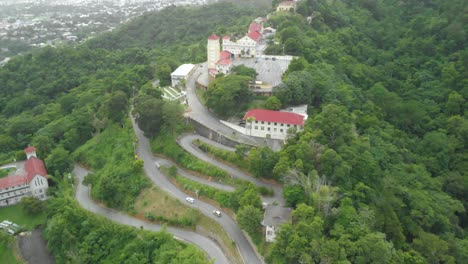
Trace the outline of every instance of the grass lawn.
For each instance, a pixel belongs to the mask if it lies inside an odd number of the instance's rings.
[[[212,219],[205,216],[198,211],[193,209],[186,204],[170,196],[160,189],[155,186],[153,186],[142,191],[135,201],[135,210],[137,213],[136,217],[143,219],[145,218],[145,213],[151,213],[156,216],[160,215],[166,218],[172,219],[187,216],[191,213],[197,219],[196,226],[197,224],[196,232],[216,238],[223,244],[224,250],[228,251],[228,258],[232,260],[232,263],[243,263],[235,245],[220,225]]]
[[[36,226],[41,224],[45,224],[46,220],[46,214],[42,213],[37,215],[30,215],[25,212],[20,205],[14,205],[8,207],[0,208],[0,223],[4,220],[8,220],[15,223],[24,228],[29,230],[33,230]]]
[[[194,210],[178,200],[171,197],[155,186],[150,187],[142,191],[136,199],[135,204],[135,209],[137,213],[137,216],[143,216],[144,218],[145,213],[151,213],[156,216],[160,215],[166,218],[170,219],[182,217],[187,216],[194,213],[198,214],[198,212],[194,212]]]
[[[20,261],[14,245],[16,240],[12,237],[6,234],[1,233],[3,234],[0,234],[0,257],[1,263],[16,264],[20,264],[24,262]]]

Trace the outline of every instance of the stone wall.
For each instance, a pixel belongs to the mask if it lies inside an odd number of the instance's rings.
[[[188,118],[188,122],[193,126],[197,134],[219,143],[225,145],[229,147],[236,148],[234,147],[240,143],[235,140],[236,134],[231,135],[231,137],[226,137],[228,136],[223,135],[216,131],[195,120],[191,118]]]

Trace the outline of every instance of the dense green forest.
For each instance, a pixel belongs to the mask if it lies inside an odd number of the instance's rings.
[[[463,0],[398,1],[394,0],[301,0],[295,14],[272,14],[267,23],[278,30],[266,52],[273,54],[285,53],[297,56],[283,77],[283,84],[275,88],[275,96],[283,106],[305,103],[309,105],[309,116],[304,131],[290,138],[282,151],[275,155],[264,149],[250,155],[260,163],[270,161],[263,155],[273,155],[278,162],[257,168],[256,175],[273,177],[285,183],[285,198],[295,209],[292,223],[283,226],[267,260],[271,263],[464,263],[468,257],[468,196],[468,124],[466,117],[468,86],[467,10]],[[46,160],[48,171],[59,179],[70,170],[73,157],[98,171],[87,180],[107,192],[119,192],[130,182],[136,189],[126,189],[122,200],[103,201],[111,206],[131,210],[132,200],[146,184],[132,158],[132,143],[127,116],[131,99],[135,95],[137,103],[171,109],[159,101],[160,93],[147,84],[155,78],[168,82],[168,74],[180,63],[204,61],[206,38],[209,34],[243,33],[251,20],[260,14],[225,3],[199,8],[172,8],[163,13],[145,15],[116,31],[102,36],[76,48],[46,48],[12,59],[0,72],[0,164],[24,158],[22,149],[29,144],[37,146],[39,157]],[[102,222],[79,210],[72,201],[60,198],[53,201],[46,232],[49,242],[57,244],[65,238],[53,253],[59,261],[78,254],[90,262],[130,262],[130,252],[146,248],[138,257],[151,256],[156,248],[164,248],[165,243],[144,246],[143,236],[152,236]],[[89,160],[101,153],[112,153],[115,145],[102,150],[94,146],[106,137],[121,138],[122,150],[117,153],[128,167],[125,174],[116,175],[120,184],[105,185],[115,173],[105,162],[116,163],[116,158]],[[181,252],[163,263],[171,263],[188,250],[187,256],[199,254],[172,241]],[[98,253],[109,252],[110,246],[124,246],[119,249],[126,254],[104,256]],[[103,252],[91,252],[90,243],[100,243]],[[157,120],[158,129],[173,128],[163,120]],[[86,226],[88,234],[77,232]],[[96,240],[97,236],[110,237],[105,240]]]
[[[132,213],[135,199],[143,188],[149,184],[141,169],[143,164],[134,158],[135,137],[128,117],[131,102],[135,102],[136,110],[145,106],[156,107],[148,116],[139,116],[142,122],[151,119],[155,131],[173,129],[174,123],[181,119],[181,110],[179,105],[161,102],[161,91],[150,84],[155,79],[160,79],[162,84],[169,79],[169,75],[180,63],[204,61],[206,55],[204,43],[215,22],[218,27],[233,28],[245,28],[254,12],[228,4],[218,4],[206,7],[170,8],[167,13],[152,13],[136,20],[139,35],[133,35],[127,42],[115,41],[110,34],[95,38],[92,42],[75,47],[46,48],[36,50],[31,53],[15,57],[0,70],[0,164],[26,159],[22,149],[31,144],[37,148],[39,157],[45,161],[48,171],[56,181],[66,180],[74,162],[79,162],[95,172],[85,180],[93,185],[92,196],[107,205]],[[142,235],[125,228],[118,232],[122,228],[99,219],[106,228],[85,224],[96,221],[91,215],[81,211],[68,198],[49,201],[57,208],[50,211],[46,227],[47,238],[51,246],[60,242],[62,233],[75,238],[51,251],[61,264],[71,256],[83,255],[83,262],[96,263],[122,262],[135,263],[129,256],[111,255],[107,256],[90,251],[88,242],[95,239],[100,233],[106,240],[93,241],[107,251],[111,248],[128,244],[128,253],[135,247],[139,248],[146,247],[145,252],[135,252],[140,258],[140,253],[150,258],[142,262],[163,263],[183,263],[191,260],[192,254],[197,261],[201,255],[198,249],[173,244],[168,240],[166,245],[177,250],[175,255],[171,248],[169,255],[159,258],[152,252],[161,245],[143,245]],[[199,27],[191,29],[189,33],[173,39],[161,40],[172,34],[175,24],[187,29],[192,23],[190,13],[199,19]],[[60,185],[51,181],[50,195],[54,196],[62,192]],[[82,225],[87,225],[92,237],[76,233]],[[131,23],[115,34],[125,35],[133,32]],[[165,119],[152,120],[157,111],[164,111]],[[105,46],[108,40],[122,45],[112,48]],[[216,20],[203,19],[216,13],[221,14]],[[160,34],[145,34],[156,28],[162,28]],[[154,238],[161,241],[171,238],[165,234],[163,238]],[[145,40],[152,46],[142,45]],[[154,27],[167,22],[164,27]],[[194,50],[186,49],[193,44]],[[203,262],[207,263],[203,254]]]
[[[277,53],[284,47],[289,54],[300,56],[290,66],[283,78],[284,83],[274,90],[283,105],[309,103],[310,116],[303,132],[289,139],[273,171],[284,174],[286,199],[297,208],[293,216],[293,222],[283,227],[269,258],[270,263],[464,263],[468,259],[467,218],[468,198],[468,165],[467,146],[468,124],[466,117],[468,88],[467,10],[464,1],[397,1],[387,0],[335,1],[309,0],[300,2],[296,14],[272,16],[268,23],[278,29],[277,37],[278,45],[270,45],[268,52]]]

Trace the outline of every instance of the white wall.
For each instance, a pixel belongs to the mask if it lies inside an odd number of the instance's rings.
[[[38,175],[36,175],[32,180],[30,183],[30,187],[32,195],[42,200],[46,199],[47,197],[46,193],[48,188],[48,183],[46,178],[42,176]]]

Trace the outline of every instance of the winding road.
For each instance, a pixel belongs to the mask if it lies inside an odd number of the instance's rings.
[[[75,165],[73,172],[78,180],[78,184],[75,196],[81,206],[89,211],[107,218],[108,219],[118,223],[138,228],[142,227],[147,230],[158,231],[162,230],[162,226],[157,224],[152,224],[135,218],[115,210],[96,204],[89,196],[89,187],[82,185],[83,178],[88,174],[87,170],[79,166]],[[185,230],[169,227],[165,229],[177,238],[195,245],[199,247],[206,252],[211,259],[215,259],[215,264],[224,264],[229,262],[220,247],[213,241],[203,236],[193,232]]]
[[[193,155],[226,171],[233,177],[249,181],[258,186],[263,186],[274,190],[274,195],[269,197],[262,197],[263,202],[271,203],[275,202],[280,205],[285,205],[281,186],[263,181],[253,177],[234,167],[229,166],[209,156],[194,145],[193,140],[198,139],[220,148],[232,151],[235,150],[197,135],[185,135],[178,140],[179,145]],[[154,157],[150,148],[150,143],[136,124],[134,118],[131,117],[133,128],[138,139],[138,144],[136,148],[136,153],[144,162],[144,172],[154,184],[175,198],[185,203],[186,194],[177,188],[159,169],[160,165],[173,166],[173,162],[160,158]],[[264,260],[256,251],[254,247],[247,239],[234,220],[227,213],[218,218],[212,214],[213,210],[218,210],[218,208],[198,200],[191,205],[220,224],[228,235],[235,243],[245,264],[263,264]],[[78,185],[76,193],[76,198],[82,207],[92,212],[103,216],[115,222],[136,227],[142,227],[148,230],[158,231],[162,229],[162,226],[145,222],[112,209],[103,207],[95,203],[89,198],[89,188],[81,184],[84,177],[89,171],[81,167],[75,165],[74,172],[78,179]],[[195,80],[198,72],[201,68],[197,69],[187,81],[187,96],[189,104],[192,110],[191,117],[222,134],[227,135],[232,134],[232,129],[223,124],[209,111],[199,101],[195,93]],[[166,229],[177,238],[193,244],[203,249],[216,264],[230,263],[220,247],[213,240],[190,231],[170,227]],[[179,174],[183,176],[207,185],[227,191],[234,191],[233,187],[205,180],[191,175],[183,170],[178,169]],[[243,135],[238,135],[238,141],[249,144],[260,145],[265,141]]]

